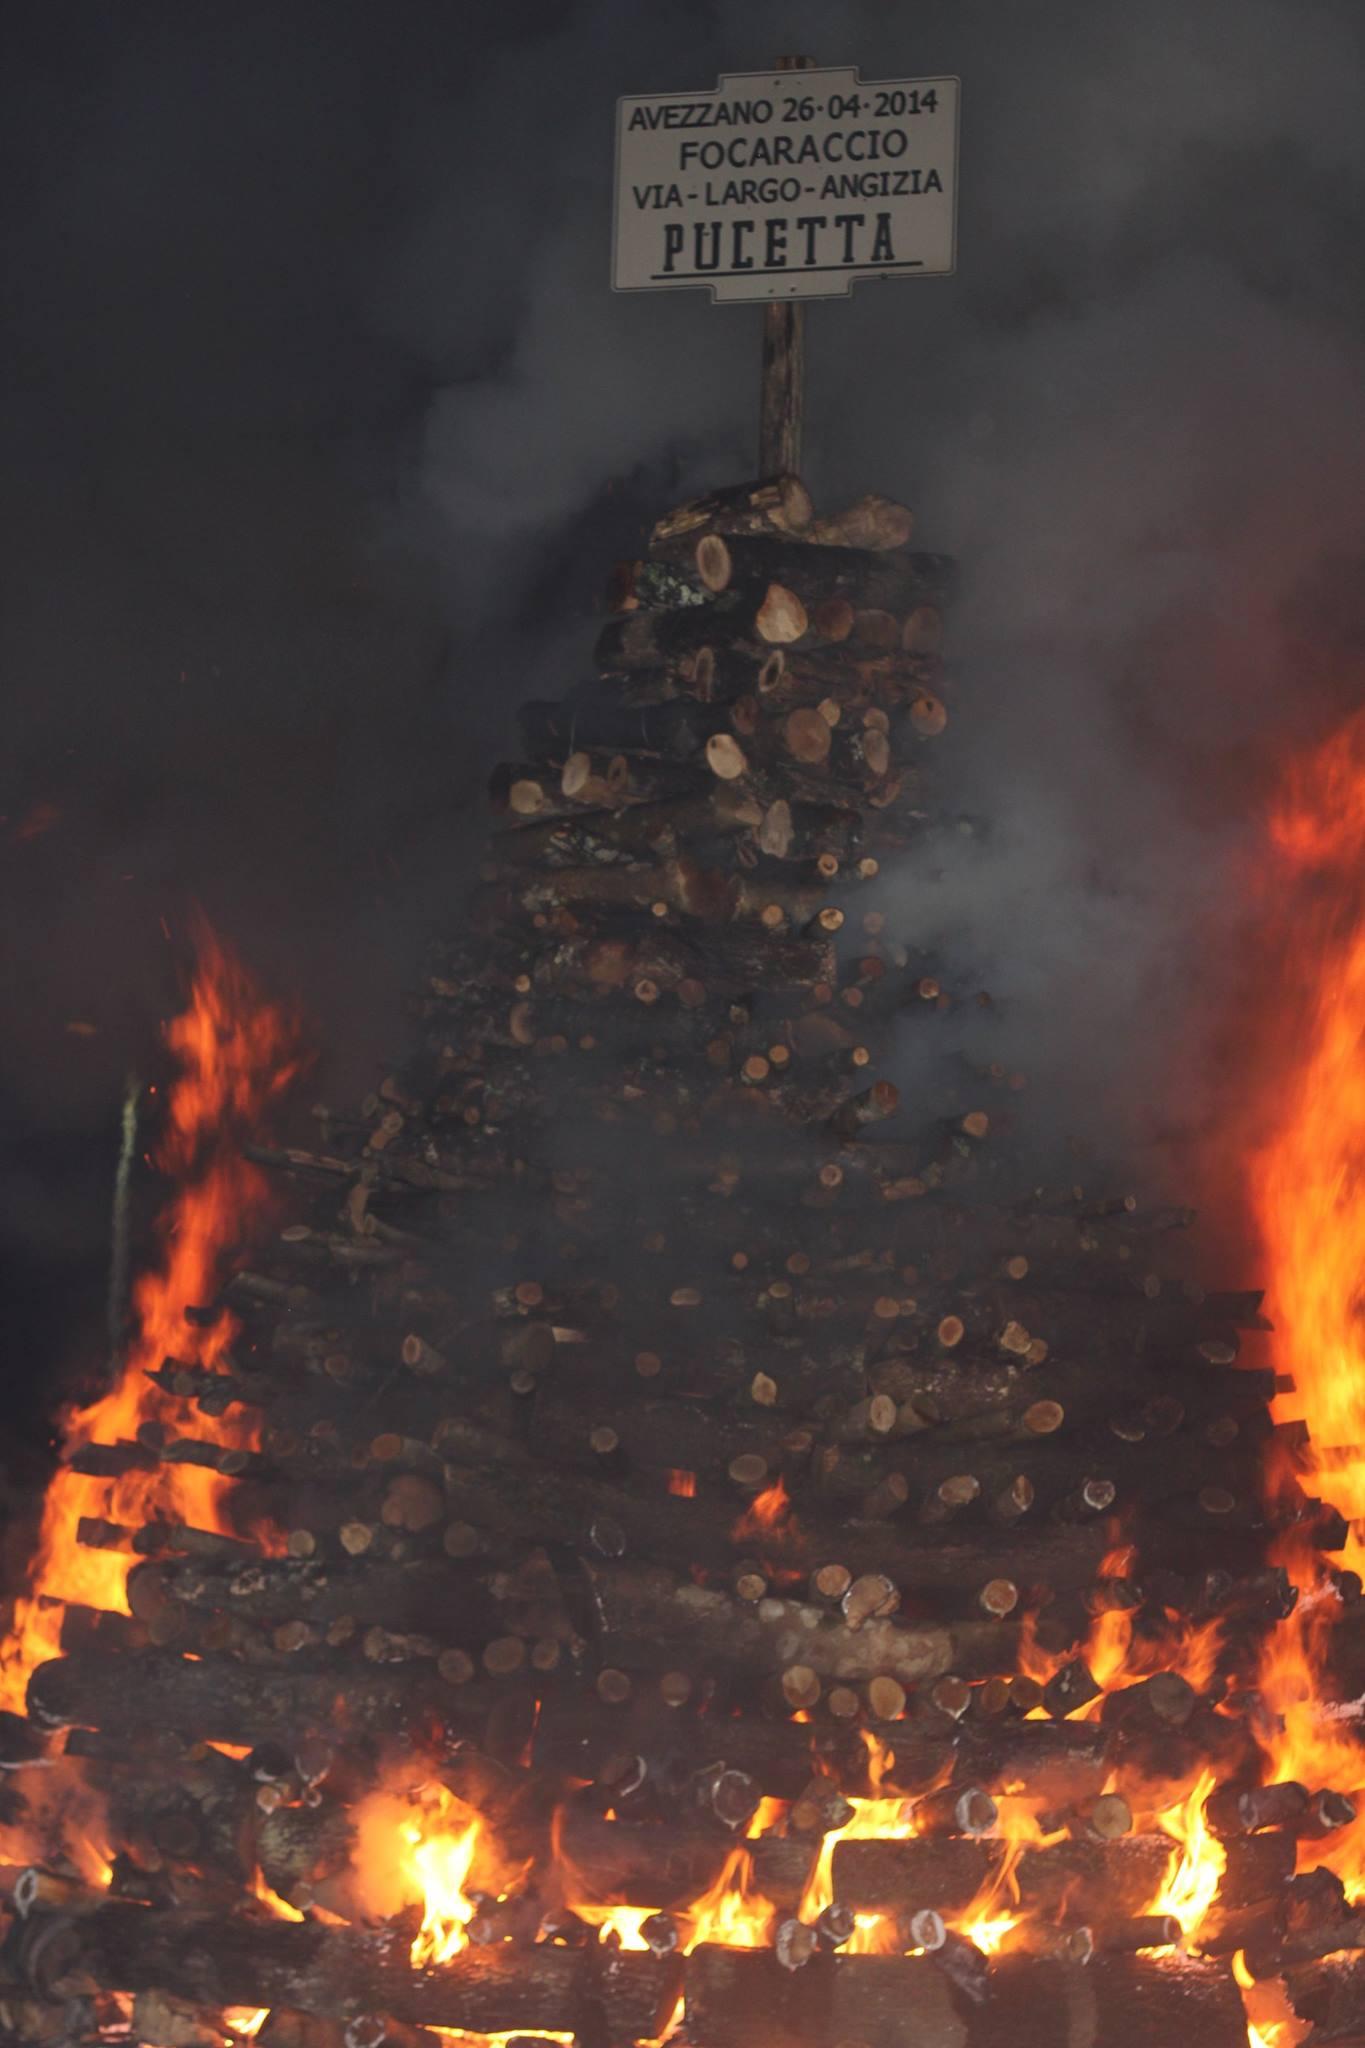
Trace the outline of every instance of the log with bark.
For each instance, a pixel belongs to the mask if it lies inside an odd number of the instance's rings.
[[[672,508],[656,521],[650,536],[651,552],[663,557],[680,547],[690,549],[703,534],[802,533],[810,527],[814,514],[810,494],[798,476],[780,476],[718,489]]]
[[[717,593],[778,585],[794,594],[811,615],[822,605],[843,598],[859,610],[884,609],[903,617],[920,604],[944,605],[951,593],[956,567],[947,556],[912,552],[907,548],[868,550],[852,547],[817,545],[766,535],[737,535],[714,538],[697,549],[697,576],[705,589]]]
[[[676,1818],[652,1825],[605,1818],[571,1802],[564,1808],[557,1836],[558,1853],[568,1864],[570,1890],[583,1902],[628,1900],[631,1904],[663,1910],[684,1907],[714,1888],[729,1860],[735,1839],[714,1816],[710,1825],[680,1823]],[[800,1905],[813,1871],[819,1843],[766,1833],[746,1842],[752,1889],[775,1904],[793,1909]]]
[[[52,1999],[80,1995],[92,1990],[162,1990],[206,2005],[292,2006],[344,2018],[358,2011],[390,2014],[399,2021],[482,2033],[588,2027],[595,2013],[613,2044],[657,2035],[673,2008],[681,1980],[680,1960],[551,1945],[472,1947],[435,1967],[413,1968],[408,1955],[410,1935],[396,1928],[370,1933],[267,1919],[203,1916],[111,1903],[77,1918],[31,1917],[19,1947],[19,1964],[38,1995]]]
[[[435,1674],[418,1680],[410,1669],[381,1674],[344,1668],[300,1669],[296,1658],[285,1670],[218,1658],[185,1658],[156,1650],[128,1660],[86,1650],[38,1665],[28,1684],[28,1712],[39,1727],[90,1727],[132,1737],[150,1726],[194,1739],[234,1743],[289,1742],[338,1718],[356,1735],[411,1733],[475,1712],[471,1698],[443,1684]]]
[[[640,1670],[693,1659],[703,1668],[754,1675],[775,1674],[797,1662],[823,1679],[868,1680],[883,1675],[914,1685],[952,1672],[968,1677],[1013,1669],[1017,1658],[1017,1631],[1008,1624],[986,1620],[924,1626],[882,1616],[873,1607],[864,1614],[851,1603],[864,1581],[854,1581],[836,1617],[801,1601],[769,1597],[752,1606],[717,1588],[701,1587],[660,1567],[586,1564],[594,1637],[613,1663]],[[888,1579],[874,1574],[878,1600],[894,1611],[899,1592]]]
[[[813,2048],[813,2044],[841,2041],[883,2042],[890,2048],[1167,2048],[1190,2032],[1210,2048],[1245,2048],[1246,2018],[1230,1967],[1192,1958],[1098,1957],[1086,1968],[1030,1957],[1003,1957],[984,1977],[984,1996],[962,1997],[932,1956],[817,1956],[802,1971],[783,1973],[768,1951],[703,1946],[687,1960],[686,2023],[689,2039],[729,2048],[760,2039],[771,2048]]]
[[[531,1724],[496,1724],[489,1733],[516,1755],[529,1737],[535,1768],[613,1789],[624,1774],[641,1772],[650,1797],[664,1809],[691,1802],[694,1784],[714,1770],[740,1770],[766,1797],[798,1800],[817,1768],[851,1796],[867,1796],[874,1788],[869,1749],[854,1726],[834,1721],[797,1722],[729,1712],[713,1691],[677,1668],[613,1707],[594,1695],[547,1697]],[[939,1776],[952,1760],[953,1736],[946,1727],[904,1723],[895,1727],[885,1783],[891,1793],[922,1791]]]

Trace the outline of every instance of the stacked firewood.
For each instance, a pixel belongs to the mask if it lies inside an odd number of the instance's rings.
[[[415,1007],[418,1049],[352,1114],[319,1107],[308,1143],[254,1152],[287,1195],[287,1218],[198,1316],[241,1324],[225,1373],[165,1359],[160,1384],[183,1404],[184,1429],[77,1451],[78,1470],[103,1475],[188,1461],[234,1480],[234,1533],[86,1520],[80,1541],[137,1553],[126,1617],[68,1608],[63,1653],[32,1676],[28,1718],[0,1730],[20,1799],[56,1746],[80,1761],[118,1855],[101,1894],[49,1867],[14,1874],[6,2013],[17,2038],[84,2039],[110,1992],[137,1994],[134,2030],[154,2044],[222,2038],[222,2007],[271,2007],[262,2038],[370,2048],[422,2028],[575,2033],[607,2045],[654,2039],[676,2009],[693,2044],[918,2043],[1244,2043],[1230,1954],[1249,1945],[1320,1974],[1314,1931],[1348,1916],[1293,1875],[1297,1834],[1342,1824],[1338,1808],[1238,1806],[1257,1781],[1253,1702],[1234,1688],[1247,1644],[1293,1604],[1265,1552],[1276,1521],[1332,1518],[1288,1487],[1263,1504],[1273,1376],[1237,1362],[1259,1297],[1203,1290],[1188,1263],[1189,1214],[1107,1186],[1036,1186],[1012,1129],[1021,1075],[962,1057],[960,1023],[983,1003],[908,941],[899,860],[950,816],[933,762],[954,701],[941,653],[954,565],[911,547],[910,514],[880,497],[821,521],[797,479],[718,492],[669,514],[614,583],[592,683],[520,713],[522,757],[492,779],[497,824],[473,898],[432,952]],[[409,1919],[365,1920],[353,1810],[398,1755],[477,1809],[509,1875],[450,1962],[413,1968]],[[1150,1913],[1173,1842],[1136,1822],[1203,1761],[1224,1781],[1225,1871],[1205,1955],[1173,1952],[1178,1926]],[[688,1906],[723,1880],[738,1842],[771,1921],[762,1945],[687,1944]],[[1144,1651],[1143,1682],[1107,1690],[1085,1646],[1118,1619]],[[996,1880],[1016,1928],[992,1957],[954,1925]],[[597,1938],[589,1901],[649,1908],[644,1950]],[[906,1799],[910,1832],[848,1833],[856,1799]],[[883,1918],[899,1954],[846,1953],[861,1914]],[[1001,1836],[1001,1810],[1026,1799],[1040,1839],[1021,1853]],[[195,1418],[251,1417],[257,1449],[226,1449]],[[1202,1629],[1214,1645],[1200,1683],[1181,1672],[1180,1646]],[[252,1894],[264,1887],[304,1917],[263,1919]]]

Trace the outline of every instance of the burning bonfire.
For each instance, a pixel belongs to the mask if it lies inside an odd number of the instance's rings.
[[[1091,1189],[1012,1181],[1009,1064],[953,1069],[968,1095],[904,1109],[886,1073],[903,1032],[945,1028],[968,1002],[898,936],[882,877],[933,815],[933,742],[946,724],[940,639],[950,564],[908,549],[909,514],[877,498],[821,522],[792,478],[679,507],[622,577],[597,656],[609,689],[523,714],[526,761],[494,778],[503,815],[463,937],[438,950],[417,1003],[423,1049],[350,1117],[321,1110],[309,1145],[276,1146],[265,1128],[302,1066],[296,1030],[209,937],[172,1050],[158,1163],[172,1185],[117,1383],[61,1418],[62,1453],[4,1650],[1,2025],[14,2041],[349,2048],[497,2039],[796,2048],[831,2042],[1151,2048],[1197,2029],[1202,2048],[1277,2048],[1365,2039],[1359,1521],[1365,1514],[1365,1362],[1356,1301],[1365,1259],[1365,724],[1350,727],[1290,775],[1269,828],[1272,908],[1312,954],[1251,1183],[1270,1299],[1196,1285],[1184,1254],[1190,1214]]]

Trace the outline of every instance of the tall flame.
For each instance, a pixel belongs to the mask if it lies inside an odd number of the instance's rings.
[[[1193,1944],[1214,1899],[1228,1859],[1223,1845],[1209,1830],[1205,1816],[1205,1805],[1217,1782],[1213,1770],[1204,1770],[1184,1800],[1156,1815],[1159,1827],[1177,1842],[1163,1885],[1149,1909],[1152,1914],[1173,1916],[1179,1922],[1185,1941]]]
[[[1252,1193],[1266,1258],[1278,1366],[1294,1378],[1296,1391],[1278,1401],[1277,1418],[1306,1420],[1316,1460],[1330,1467],[1330,1497],[1350,1519],[1365,1515],[1365,1328],[1361,1282],[1365,1270],[1365,957],[1365,714],[1355,716],[1312,755],[1292,766],[1270,820],[1272,912],[1293,969],[1283,1019],[1285,1041],[1276,1067],[1274,1128],[1253,1162]],[[1361,1554],[1359,1538],[1351,1538],[1352,1562]]]
[[[436,1780],[409,1787],[396,1778],[373,1789],[352,1811],[357,1843],[354,1857],[355,1903],[363,1913],[386,1919],[416,1904],[422,1908],[421,1924],[409,1951],[414,1968],[445,1963],[468,1947],[468,1927],[478,1907],[468,1888],[477,1855],[488,1846],[480,1814]]]
[[[265,1178],[241,1156],[241,1144],[267,1106],[292,1080],[300,1066],[294,1027],[278,1009],[262,1000],[236,961],[204,926],[197,938],[197,967],[188,1007],[166,1027],[165,1038],[179,1070],[170,1089],[157,1163],[177,1184],[157,1224],[157,1262],[136,1283],[133,1300],[135,1334],[110,1390],[88,1406],[66,1408],[58,1424],[65,1449],[132,1440],[147,1423],[234,1447],[255,1448],[255,1424],[191,1411],[145,1376],[169,1355],[208,1369],[220,1368],[238,1329],[229,1315],[202,1330],[185,1321],[185,1308],[213,1299],[221,1282],[225,1260],[266,1206]],[[124,1612],[130,1555],[79,1545],[76,1525],[87,1515],[135,1526],[156,1519],[226,1530],[222,1501],[231,1483],[208,1468],[163,1464],[109,1481],[58,1468],[47,1490],[26,1596],[17,1600],[12,1628],[0,1647],[0,1706],[21,1712],[31,1670],[59,1649],[64,1602]]]
[[[1365,1500],[1365,1058],[1365,712],[1290,767],[1269,822],[1268,939],[1288,964],[1278,1008],[1279,1039],[1270,1087],[1269,1133],[1252,1162],[1251,1191],[1265,1262],[1276,1368],[1293,1377],[1293,1391],[1276,1397],[1276,1419],[1305,1423],[1309,1440],[1302,1457],[1328,1497],[1354,1522],[1345,1556],[1358,1570],[1365,1552],[1358,1533]],[[1361,1777],[1361,1751],[1353,1733],[1328,1711],[1323,1673],[1340,1601],[1303,1546],[1285,1542],[1282,1555],[1301,1591],[1297,1608],[1265,1641],[1257,1682],[1269,1711],[1269,1775],[1351,1792]],[[1358,1821],[1321,1841],[1300,1841],[1299,1866],[1329,1863],[1356,1899],[1365,1891],[1365,1820]]]
[[[915,1833],[910,1802],[878,1794],[867,1798],[851,1798],[852,1817],[841,1827],[825,1832],[800,1905],[800,1918],[813,1922],[834,1899],[832,1860],[835,1847],[843,1840],[873,1838],[906,1839]],[[857,1913],[854,1932],[845,1946],[845,1953],[896,1953],[900,1947],[895,1920],[876,1912]],[[869,1751],[868,1776],[876,1788],[891,1758],[871,1731],[861,1730],[862,1738]]]
[[[411,1958],[414,1967],[446,1963],[468,1944],[467,1928],[476,1907],[465,1891],[481,1827],[477,1815],[458,1828],[441,1827],[432,1832],[423,1822],[410,1821],[404,1829],[414,1871],[423,1888],[424,1914],[421,1928],[412,1945]]]

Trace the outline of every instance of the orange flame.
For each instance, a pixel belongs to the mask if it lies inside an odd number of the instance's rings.
[[[410,1950],[413,1967],[446,1963],[467,1945],[466,1929],[476,1910],[465,1889],[481,1827],[477,1816],[456,1832],[443,1828],[432,1835],[418,1822],[409,1823],[404,1834],[411,1851],[413,1869],[423,1884],[424,1912],[422,1927]]]
[[[230,2032],[240,2039],[254,2039],[269,2014],[270,2008],[227,2007],[223,2011],[223,2022]]]
[[[770,1535],[787,1524],[790,1515],[791,1501],[783,1480],[779,1477],[758,1493],[731,1530],[732,1542],[741,1542]]]
[[[1365,1772],[1356,1719],[1333,1714],[1322,1679],[1327,1637],[1341,1609],[1334,1591],[1318,1586],[1301,1595],[1297,1609],[1266,1637],[1257,1682],[1269,1710],[1271,1732],[1262,1738],[1268,1757],[1268,1777],[1273,1780],[1294,1779],[1313,1790],[1330,1789],[1356,1794]],[[1365,1896],[1365,1799],[1357,1798],[1357,1820],[1318,1841],[1306,1836],[1298,1843],[1297,1868],[1306,1870],[1325,1863],[1340,1877],[1353,1904]]]
[[[957,1930],[988,1955],[996,1952],[1019,1923],[1018,1865],[1026,1850],[1044,1847],[1065,1837],[1065,1829],[1045,1831],[1038,1816],[1038,1801],[1009,1792],[998,1797],[995,1835],[1005,1844],[1004,1853],[965,1912],[955,1923]]]
[[[765,1947],[771,1940],[777,1911],[769,1900],[753,1889],[753,1860],[751,1852],[741,1844],[731,1850],[713,1887],[687,1909],[688,1930],[683,1952],[707,1942],[743,1948]]]
[[[387,1784],[368,1794],[353,1811],[357,1840],[353,1859],[356,1903],[366,1912],[385,1919],[416,1903],[422,1905],[422,1924],[411,1945],[410,1958],[414,1968],[445,1963],[468,1946],[467,1928],[478,1907],[466,1889],[484,1835],[481,1816],[442,1785],[433,1781],[410,1789]]]
[[[850,1798],[853,1814],[843,1827],[826,1832],[802,1898],[798,1916],[809,1924],[833,1901],[832,1856],[840,1841],[873,1837],[906,1839],[915,1833],[910,1802],[897,1797]],[[845,1946],[843,1953],[897,1953],[901,1948],[895,1920],[874,1911],[855,1914],[855,1931]],[[870,1751],[869,1774],[876,1785],[889,1760],[874,1737],[863,1730]]]
[[[1026,1614],[1020,1634],[1019,1663],[1021,1672],[1045,1685],[1074,1654],[1087,1666],[1102,1695],[1125,1689],[1158,1672],[1172,1671],[1185,1678],[1197,1692],[1206,1692],[1213,1678],[1222,1641],[1222,1626],[1216,1618],[1204,1623],[1194,1623],[1168,1609],[1166,1631],[1134,1641],[1132,1612],[1124,1608],[1105,1609],[1094,1617],[1085,1642],[1076,1649],[1052,1653],[1041,1648],[1036,1639],[1036,1615]],[[1081,1720],[1098,1718],[1101,1697],[1069,1713],[1068,1719]]]
[[[1360,713],[1289,770],[1268,825],[1274,860],[1268,879],[1270,936],[1291,966],[1277,1020],[1281,1036],[1270,1089],[1270,1133],[1252,1159],[1251,1194],[1263,1248],[1277,1369],[1293,1377],[1294,1392],[1276,1397],[1275,1419],[1307,1424],[1309,1469],[1354,1525],[1345,1556],[1358,1569],[1365,1551],[1357,1532],[1365,1507],[1365,1080],[1365,868],[1365,713]],[[1302,1545],[1285,1541],[1281,1554],[1301,1592],[1298,1607],[1266,1638],[1257,1681],[1269,1710],[1268,1776],[1352,1793],[1361,1779],[1361,1751],[1351,1722],[1331,1713],[1324,1677],[1329,1634],[1342,1608]],[[1300,1841],[1299,1867],[1328,1863],[1355,1899],[1365,1893],[1365,1818],[1320,1841]]]
[[[1156,1816],[1158,1826],[1178,1843],[1162,1886],[1147,1911],[1155,1915],[1170,1915],[1179,1921],[1186,1942],[1193,1944],[1214,1899],[1226,1865],[1226,1852],[1221,1842],[1208,1831],[1205,1815],[1205,1805],[1217,1782],[1213,1770],[1204,1770],[1184,1799]]]
[[[705,1942],[745,1948],[765,1947],[770,1941],[777,1916],[773,1903],[753,1888],[753,1854],[740,1843],[731,1848],[713,1885],[677,1915],[680,1925],[679,1953],[686,1954]],[[648,1946],[641,1929],[656,1909],[622,1904],[589,1903],[573,1899],[572,1910],[586,1924],[614,1937],[623,1949],[643,1950]]]
[[[1365,1064],[1360,1057],[1365,1008],[1365,714],[1359,714],[1290,772],[1269,823],[1278,863],[1273,875],[1275,915],[1284,925],[1293,964],[1292,995],[1284,1021],[1288,1042],[1275,1074],[1274,1129],[1252,1163],[1252,1193],[1267,1264],[1278,1368],[1294,1377],[1296,1391],[1276,1402],[1277,1420],[1306,1419],[1316,1458],[1330,1467],[1330,1496],[1351,1519],[1365,1515],[1365,1342],[1361,1277],[1365,1270]],[[1352,1537],[1351,1562],[1357,1562],[1362,1546]]]
[[[303,1921],[306,1916],[301,1910],[280,1896],[270,1887],[258,1865],[254,1870],[251,1886],[253,1894],[270,1912],[274,1917],[296,1922]]]
[[[228,1315],[206,1330],[185,1322],[184,1308],[214,1298],[225,1259],[266,1205],[266,1179],[240,1156],[241,1141],[299,1069],[295,1030],[281,1012],[261,999],[236,961],[205,927],[198,936],[198,965],[188,1009],[166,1027],[166,1041],[180,1068],[170,1093],[158,1164],[179,1183],[158,1223],[159,1257],[134,1289],[135,1337],[111,1389],[90,1406],[66,1408],[59,1422],[65,1448],[133,1440],[145,1424],[219,1443],[254,1449],[258,1440],[253,1423],[194,1414],[187,1433],[183,1404],[145,1376],[170,1355],[209,1369],[220,1367],[238,1328]],[[109,1481],[59,1468],[48,1487],[26,1595],[16,1602],[13,1626],[0,1648],[0,1706],[22,1712],[28,1679],[36,1664],[58,1653],[64,1602],[124,1612],[131,1555],[79,1545],[76,1525],[85,1515],[136,1526],[154,1518],[226,1531],[223,1503],[232,1483],[210,1469],[188,1465],[159,1465]]]

